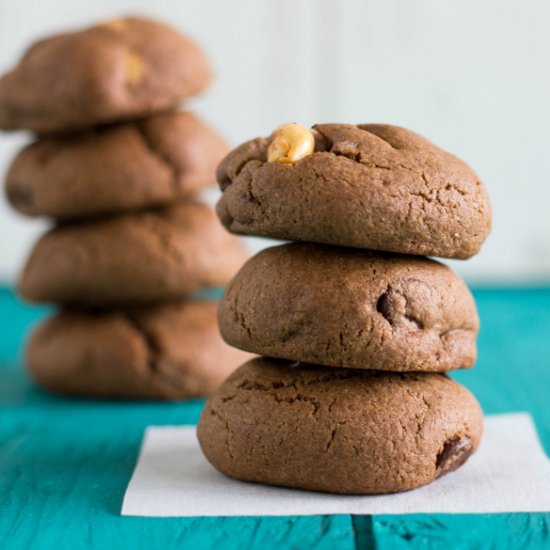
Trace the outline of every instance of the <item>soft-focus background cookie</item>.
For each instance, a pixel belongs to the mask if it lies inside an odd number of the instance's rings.
[[[224,142],[195,115],[187,112],[154,115],[142,121],[100,128],[77,135],[45,138],[24,148],[14,160],[6,178],[6,194],[14,208],[29,216],[48,216],[59,219],[72,219],[164,205],[190,196],[215,182],[216,166],[227,151]]]
[[[314,127],[315,150],[295,163],[267,162],[267,149],[273,139],[256,139],[242,145],[229,154],[218,169],[218,180],[224,193],[216,208],[221,219],[230,232],[388,251],[401,253],[459,258],[468,258],[477,253],[491,228],[491,210],[487,194],[479,178],[465,163],[409,130],[392,126],[371,124],[360,125],[322,124]]]
[[[479,322],[473,297],[460,277],[446,266],[425,258],[387,254],[304,243],[293,243],[264,250],[249,260],[228,286],[220,304],[219,315],[220,329],[225,340],[232,345],[262,355],[331,366],[394,371],[422,371],[441,372],[473,366],[476,358],[476,340]]]
[[[132,17],[105,22],[84,30],[56,35],[37,42],[29,49],[15,68],[0,79],[0,128],[8,130],[22,128],[41,133],[64,131],[143,116],[175,107],[185,98],[203,90],[210,82],[210,69],[200,49],[191,41],[168,26],[149,19]]]
[[[69,311],[58,314],[41,324],[31,337],[27,351],[27,363],[32,377],[43,387],[57,393],[93,397],[173,400],[208,395],[234,370],[251,356],[225,344],[219,334],[216,321],[216,304],[211,302],[185,302],[133,310],[102,312]]]
[[[226,284],[235,274],[245,260],[246,254],[239,242],[225,231],[210,208],[201,203],[186,203],[162,210],[121,216],[84,223],[61,226],[50,231],[37,242],[21,276],[19,290],[24,299],[39,302],[54,302],[62,304],[93,305],[142,304],[182,298],[205,286],[220,286]]]
[[[257,358],[239,368],[208,401],[198,427],[198,438],[206,457],[221,472],[237,479],[318,491],[357,494],[387,493],[408,490],[425,484],[462,465],[477,448],[482,431],[482,412],[473,395],[464,387],[442,374],[403,374],[297,365],[266,358]]]

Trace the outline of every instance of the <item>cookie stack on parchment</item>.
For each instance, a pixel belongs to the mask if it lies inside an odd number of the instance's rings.
[[[193,113],[175,111],[182,100],[203,90],[211,80],[208,64],[195,44],[166,25],[146,19],[128,18],[103,23],[82,31],[59,34],[36,43],[26,53],[17,67],[0,79],[0,128],[8,130],[23,128],[37,133],[38,139],[19,153],[6,176],[7,198],[18,211],[30,216],[48,216],[56,225],[36,243],[18,284],[22,296],[29,301],[59,304],[61,311],[42,324],[31,338],[27,351],[29,371],[39,384],[55,392],[85,396],[127,398],[176,399],[209,394],[246,356],[223,343],[217,329],[215,302],[188,299],[201,288],[224,285],[245,261],[245,253],[235,238],[226,233],[211,209],[191,198],[215,180],[215,166],[227,151],[223,141]]]
[[[229,344],[262,355],[239,368],[208,401],[198,428],[199,441],[209,461],[222,472],[238,479],[319,491],[356,494],[392,493],[421,486],[462,465],[478,446],[482,430],[482,411],[471,393],[444,373],[474,365],[479,322],[474,300],[460,277],[447,267],[424,256],[467,259],[478,252],[491,227],[491,211],[486,191],[474,172],[466,164],[411,131],[387,125],[322,124],[311,131],[298,125],[283,125],[268,139],[256,139],[238,147],[221,163],[217,176],[223,192],[217,212],[230,232],[301,241],[270,248],[251,258],[230,284],[219,308],[221,334]]]

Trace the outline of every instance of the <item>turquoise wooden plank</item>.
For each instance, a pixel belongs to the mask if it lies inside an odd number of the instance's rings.
[[[31,325],[48,310],[27,307],[17,300],[9,290],[0,290],[0,539],[4,548],[62,549],[131,547],[144,548],[191,546],[202,548],[370,548],[439,548],[447,544],[454,548],[543,547],[550,544],[549,532],[550,514],[445,515],[391,516],[331,516],[264,518],[126,518],[119,516],[122,498],[135,463],[143,429],[150,424],[187,424],[196,422],[202,407],[201,400],[178,404],[128,403],[57,398],[34,388],[21,369],[21,343]],[[486,412],[529,410],[533,414],[546,451],[550,451],[550,289],[485,290],[475,292],[483,324],[480,340],[480,360],[475,369],[455,375],[476,393]]]
[[[474,369],[454,374],[453,377],[470,388],[478,398],[486,414],[528,410],[533,416],[546,453],[550,455],[550,288],[532,289],[481,289],[474,292],[482,322],[479,340],[479,359]],[[451,515],[379,516],[373,519],[373,533],[379,548],[440,548],[447,545],[452,548],[550,548],[550,514],[535,514]]]
[[[514,550],[527,549],[541,550],[550,547],[548,514],[519,514],[446,515],[380,516],[373,518],[373,532],[376,539],[377,548],[397,550],[410,549],[438,550],[444,548],[451,550],[490,549],[501,550],[510,549]]]

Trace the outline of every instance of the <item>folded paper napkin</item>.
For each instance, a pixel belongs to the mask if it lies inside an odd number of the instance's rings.
[[[168,426],[147,428],[136,468],[125,495],[121,515],[144,516],[274,516],[285,515],[451,513],[532,512],[550,510],[550,461],[544,453],[531,418],[527,413],[494,415],[486,417],[484,436],[480,448],[464,467],[424,487],[403,493],[377,496],[357,496],[335,495],[287,489],[237,481],[226,477],[217,471],[207,462],[198,445],[195,427],[176,427]]]

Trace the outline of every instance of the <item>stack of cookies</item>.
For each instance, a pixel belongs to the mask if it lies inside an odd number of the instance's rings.
[[[424,485],[462,465],[478,447],[482,431],[482,412],[472,393],[444,373],[474,365],[479,322],[473,298],[463,281],[451,269],[425,256],[467,259],[478,252],[491,227],[491,211],[486,191],[474,172],[462,161],[409,130],[385,125],[321,124],[311,130],[297,125],[283,125],[270,138],[250,140],[229,154],[217,170],[223,194],[217,213],[230,232],[300,241],[266,249],[248,261],[228,287],[219,309],[220,332],[229,344],[264,356],[247,362],[234,373],[208,401],[198,427],[198,437],[206,457],[221,472],[238,479],[310,490],[354,494],[394,493]]]
[[[245,253],[235,238],[227,234],[211,209],[191,198],[215,180],[215,167],[227,151],[223,141],[193,113],[175,111],[182,100],[203,90],[211,80],[208,64],[195,44],[164,24],[139,18],[127,18],[104,23],[82,31],[61,34],[38,42],[29,49],[17,67],[0,79],[0,129],[29,129],[39,138],[17,155],[7,175],[6,194],[13,207],[25,215],[51,217],[56,225],[36,243],[20,279],[20,294],[29,301],[59,304],[61,311],[41,325],[32,336],[27,351],[29,371],[39,384],[57,393],[100,397],[178,399],[211,393],[248,355],[227,346],[218,334],[215,302],[188,299],[199,289],[224,285],[245,261]]]

